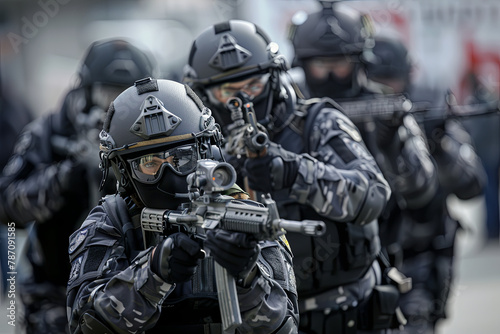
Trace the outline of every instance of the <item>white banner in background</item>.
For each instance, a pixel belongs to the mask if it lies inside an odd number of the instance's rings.
[[[369,14],[374,21],[376,32],[382,34],[396,34],[406,42],[416,66],[416,81],[427,85],[452,88],[458,98],[462,100],[472,93],[470,78],[475,78],[488,89],[498,95],[500,78],[500,36],[498,32],[500,27],[500,1],[494,0],[473,1],[463,0],[446,0],[408,1],[389,0],[385,1],[349,1],[349,5]]]

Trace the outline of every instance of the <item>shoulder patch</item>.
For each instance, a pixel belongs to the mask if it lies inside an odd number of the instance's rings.
[[[82,265],[83,259],[83,255],[81,255],[73,261],[72,264],[71,270],[68,282],[68,286],[69,285],[75,281],[80,275],[80,270]]]
[[[358,130],[353,126],[341,118],[337,118],[336,122],[339,128],[347,133],[351,138],[357,142],[361,142],[362,138]]]
[[[69,246],[69,254],[71,254],[81,245],[88,235],[89,228],[87,226],[87,228],[80,230],[77,234],[71,241],[70,245]]]

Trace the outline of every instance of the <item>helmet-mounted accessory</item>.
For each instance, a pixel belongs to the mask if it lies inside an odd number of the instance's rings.
[[[252,55],[250,51],[239,45],[234,37],[227,33],[220,37],[219,46],[216,52],[212,57],[209,62],[210,66],[223,71],[233,68],[239,67],[246,63]]]
[[[198,36],[193,43],[188,60],[188,64],[185,66],[183,81],[195,89],[202,89],[206,86],[232,81],[238,81],[257,74],[264,74],[278,68],[285,70],[289,68],[283,56],[279,54],[279,49],[277,44],[271,41],[268,35],[253,23],[241,20],[230,20],[213,25]]]
[[[182,121],[182,119],[165,109],[164,104],[156,97],[150,94],[144,101],[141,107],[141,113],[130,129],[131,132],[145,139],[148,139],[160,136],[169,136],[179,125]]]

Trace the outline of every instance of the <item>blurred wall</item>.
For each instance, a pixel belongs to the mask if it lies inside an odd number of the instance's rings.
[[[108,0],[104,1],[90,0],[0,0],[0,34],[1,38],[0,75],[3,92],[24,100],[37,116],[57,109],[65,93],[75,82],[80,63],[88,46],[95,40],[113,37],[126,38],[138,46],[151,52],[160,64],[161,76],[176,78],[180,75],[192,41],[196,34],[209,25],[233,17],[235,10],[234,1],[166,0]]]
[[[287,39],[287,29],[293,15],[300,10],[309,12],[320,8],[316,0],[87,0],[0,0],[0,75],[2,90],[22,100],[38,115],[57,109],[64,94],[75,81],[75,74],[86,49],[94,40],[111,37],[124,37],[151,51],[160,64],[161,76],[179,80],[193,38],[209,25],[231,18],[239,18],[253,21],[266,30],[272,39],[279,43],[284,54],[291,61],[293,50]],[[379,33],[394,33],[405,40],[416,65],[415,80],[430,86],[450,87],[463,96],[472,93],[468,80],[470,73],[474,73],[482,83],[497,93],[499,89],[500,65],[500,0],[471,1],[467,0],[391,0],[373,1],[343,1],[347,4],[370,14]]]

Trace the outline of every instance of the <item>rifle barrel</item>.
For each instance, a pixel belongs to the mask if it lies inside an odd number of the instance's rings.
[[[320,221],[307,220],[299,221],[288,220],[284,219],[280,219],[280,226],[287,231],[300,233],[305,235],[314,236],[319,236],[323,235],[326,231],[326,226],[324,222]]]

